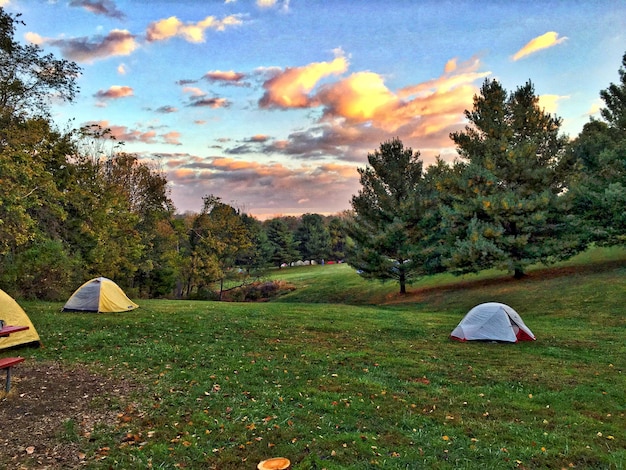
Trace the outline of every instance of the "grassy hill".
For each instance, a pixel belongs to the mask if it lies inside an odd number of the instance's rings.
[[[116,423],[104,422],[85,433],[83,419],[69,411],[58,436],[60,445],[70,436],[71,446],[83,457],[75,463],[82,468],[179,468],[254,469],[259,461],[276,455],[290,458],[293,469],[520,468],[626,468],[626,340],[626,250],[595,250],[552,269],[535,268],[519,282],[497,271],[459,278],[436,275],[412,286],[407,296],[398,296],[396,285],[365,282],[347,264],[283,269],[273,274],[298,288],[274,302],[244,304],[194,301],[141,301],[139,310],[123,314],[96,315],[58,312],[62,304],[37,302],[23,304],[38,330],[46,348],[19,351],[27,357],[23,373],[35,365],[61,364],[68,372],[80,364],[104,378],[135,384],[125,399],[100,396],[90,406],[118,410]],[[447,337],[471,306],[487,301],[508,303],[519,312],[538,339],[530,344],[457,343]],[[0,455],[0,466],[18,463],[37,469],[37,452]],[[16,369],[14,391],[0,405],[0,409],[20,403],[20,369]],[[70,371],[63,379],[72,382]]]

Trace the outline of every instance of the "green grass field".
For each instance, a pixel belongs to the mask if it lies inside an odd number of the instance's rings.
[[[491,272],[460,278],[442,275],[421,280],[404,298],[396,295],[397,285],[363,282],[347,264],[282,269],[272,274],[297,286],[296,290],[270,303],[229,303],[190,301],[140,301],[141,308],[131,313],[98,315],[59,312],[62,303],[22,302],[46,348],[23,350],[28,361],[60,361],[66,365],[85,364],[96,372],[138,382],[143,392],[129,398],[133,409],[121,425],[100,427],[88,438],[75,438],[86,457],[81,468],[254,469],[259,461],[276,455],[290,458],[293,469],[539,468],[626,469],[626,250],[595,250],[548,271],[538,267],[520,282],[501,273]],[[485,301],[505,302],[517,310],[537,337],[536,342],[513,344],[454,342],[447,337],[470,308]],[[124,437],[130,433],[140,437],[130,444]],[[118,403],[120,410],[128,410],[128,403]]]

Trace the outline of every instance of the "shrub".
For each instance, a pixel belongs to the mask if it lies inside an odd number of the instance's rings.
[[[223,292],[223,301],[240,302],[266,301],[292,291],[296,288],[294,286],[283,281],[274,280],[276,281],[259,281]]]

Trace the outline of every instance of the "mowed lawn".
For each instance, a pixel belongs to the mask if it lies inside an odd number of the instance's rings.
[[[272,275],[294,284],[297,290],[277,300],[264,303],[232,303],[158,300],[138,301],[141,309],[125,314],[93,314],[59,313],[62,303],[20,302],[37,328],[45,348],[22,350],[28,361],[60,361],[66,365],[83,364],[97,372],[140,384],[142,392],[118,404],[120,421],[116,426],[99,426],[87,437],[77,432],[73,438],[84,455],[80,468],[255,469],[258,461],[275,456],[289,457],[293,469],[538,468],[626,468],[626,250],[594,250],[552,270],[535,269],[520,282],[495,272],[461,278],[438,276],[419,281],[404,298],[396,295],[397,285],[364,282],[346,264],[282,269]],[[515,308],[538,339],[534,342],[507,344],[451,341],[447,336],[472,306],[487,301],[503,302]],[[66,423],[71,430],[79,423]]]

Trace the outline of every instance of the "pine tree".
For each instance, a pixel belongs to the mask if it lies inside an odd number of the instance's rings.
[[[489,268],[506,269],[517,278],[522,277],[528,265],[538,262],[547,263],[567,258],[584,248],[568,213],[568,198],[565,194],[571,173],[571,165],[564,159],[565,137],[559,134],[561,121],[539,108],[532,83],[528,82],[509,95],[499,82],[486,79],[479,95],[474,97],[474,109],[465,113],[470,124],[462,131],[451,134],[461,158],[455,165],[456,180],[451,188],[451,199],[444,211],[444,224],[447,230],[451,249],[448,264],[454,273],[476,272]]]
[[[626,167],[626,54],[624,54],[619,72],[620,82],[610,84],[608,88],[599,93],[606,106],[599,111],[604,121],[592,120],[584,126],[583,130],[571,146],[571,153],[577,160],[583,172],[573,192],[576,212],[585,225],[589,240],[599,245],[620,245],[626,242]]]
[[[297,243],[295,242],[293,234],[290,230],[285,220],[281,218],[275,218],[266,222],[266,230],[268,241],[271,247],[271,252],[270,259],[275,266],[280,267],[284,264],[289,264],[297,260],[299,253],[297,249]]]
[[[396,138],[381,144],[379,149],[368,155],[369,166],[359,169],[361,189],[351,202],[354,214],[352,220],[347,222],[347,232],[353,243],[348,251],[347,262],[357,270],[366,279],[393,280],[399,283],[401,295],[406,293],[406,285],[426,273],[432,262],[434,252],[427,243],[432,227],[424,223],[429,220],[428,214],[432,213],[429,205],[432,200],[427,195],[429,190],[424,183],[423,164],[420,158],[420,153],[404,146],[402,142]]]
[[[321,262],[329,256],[330,252],[330,235],[328,230],[324,223],[322,216],[318,214],[304,214],[301,218],[300,224],[296,230],[295,237],[298,244],[302,260]]]

